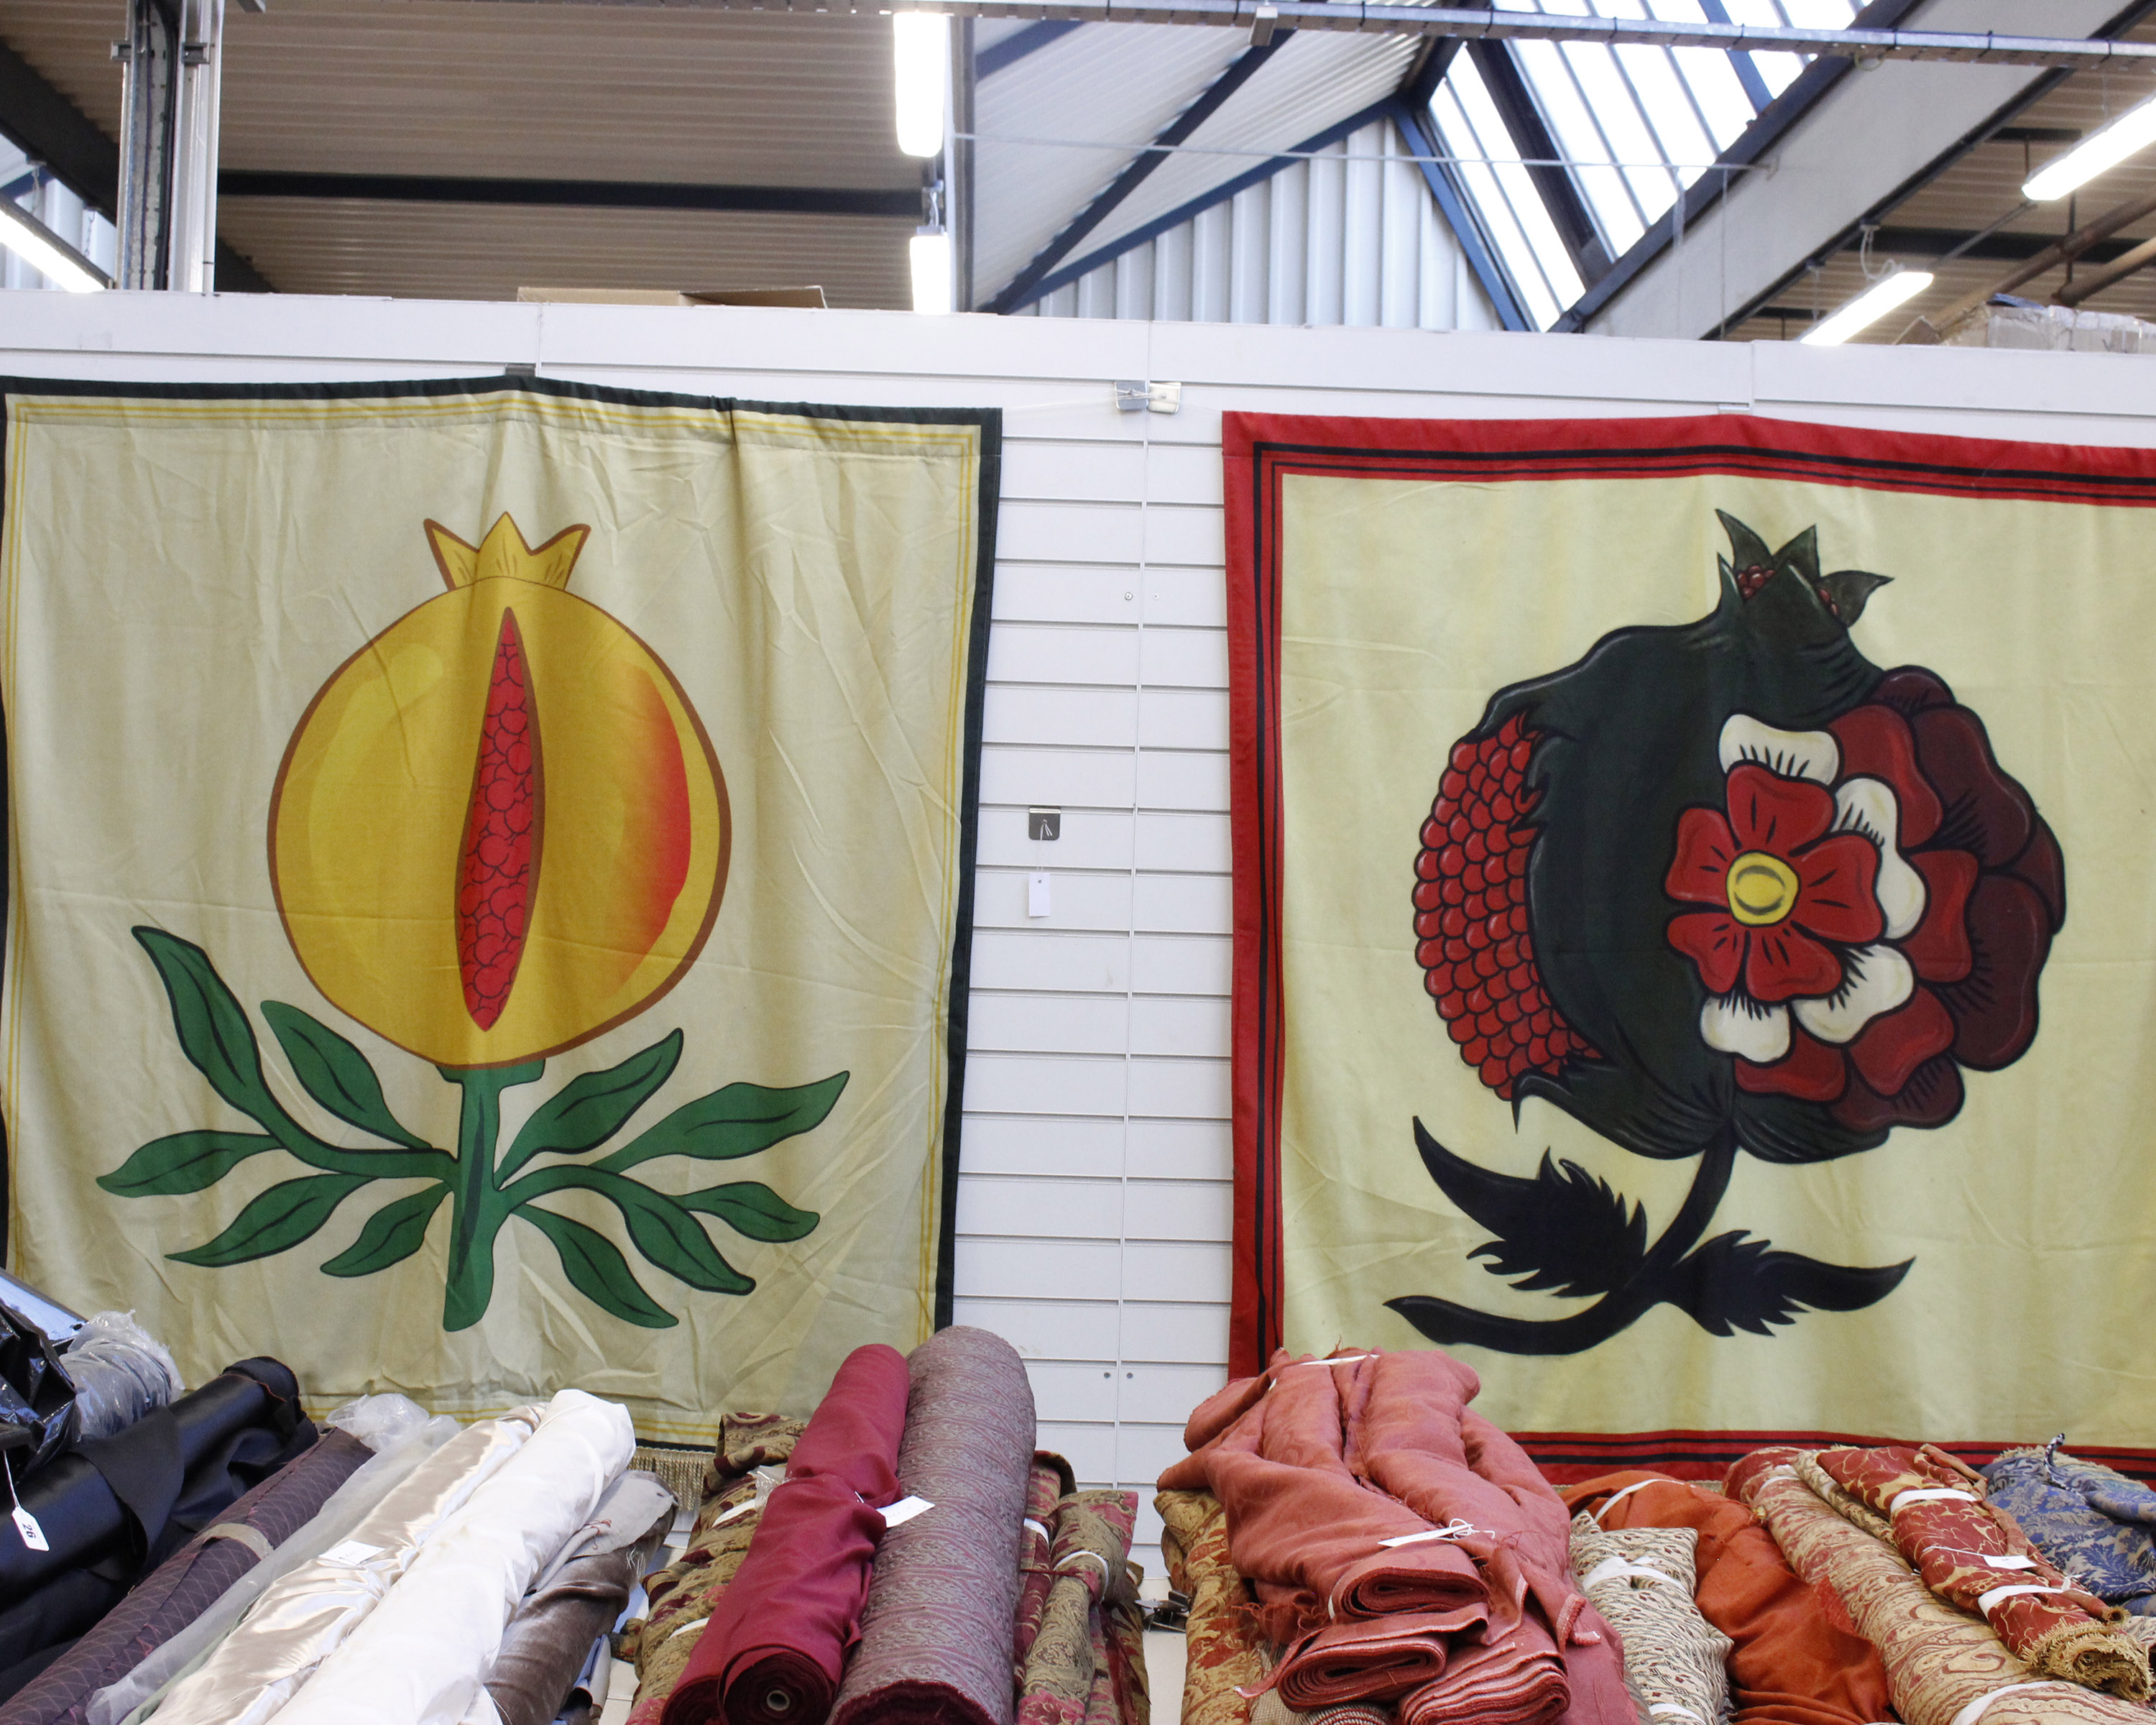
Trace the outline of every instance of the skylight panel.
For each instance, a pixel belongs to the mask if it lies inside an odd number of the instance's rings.
[[[1615,50],[1615,55],[1657,142],[1659,156],[1676,167],[1679,177],[1686,184],[1697,178],[1717,152],[1668,52],[1660,47],[1630,47]]]
[[[1556,44],[1523,41],[1517,44],[1520,62],[1561,151],[1576,165],[1573,174],[1614,254],[1630,244],[1645,231],[1645,221],[1620,173],[1609,164],[1616,159]]]
[[[1717,49],[1680,48],[1670,51],[1713,138],[1716,153],[1732,144],[1756,116],[1753,106],[1732,62],[1734,56]]]
[[[1565,59],[1611,144],[1645,220],[1651,221],[1672,203],[1678,189],[1667,168],[1653,165],[1669,160],[1651,131],[1613,52],[1601,44],[1570,41],[1562,45]]]
[[[1537,328],[1547,328],[1584,288],[1470,58],[1457,56],[1430,109],[1446,152],[1462,158],[1456,169],[1517,291]]]

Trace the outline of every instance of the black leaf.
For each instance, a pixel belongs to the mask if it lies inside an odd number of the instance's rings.
[[[1673,1267],[1665,1299],[1685,1311],[1712,1335],[1728,1336],[1737,1328],[1766,1336],[1774,1326],[1790,1323],[1805,1309],[1848,1312],[1868,1307],[1894,1291],[1915,1260],[1887,1266],[1865,1268],[1832,1265],[1776,1248],[1740,1230],[1716,1236],[1698,1247]]]
[[[1643,1210],[1570,1160],[1556,1164],[1546,1151],[1535,1178],[1525,1179],[1491,1171],[1458,1158],[1431,1137],[1418,1119],[1414,1125],[1418,1149],[1434,1180],[1463,1212],[1500,1237],[1475,1249],[1470,1256],[1491,1260],[1486,1267],[1523,1291],[1553,1290],[1566,1296],[1607,1293],[1624,1285],[1639,1267],[1646,1253],[1646,1219]]]

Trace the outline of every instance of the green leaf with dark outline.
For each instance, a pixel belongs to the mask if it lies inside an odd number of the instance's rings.
[[[679,1196],[674,1200],[688,1210],[715,1215],[746,1236],[760,1241],[783,1242],[798,1240],[812,1232],[820,1221],[819,1214],[796,1209],[762,1183],[742,1182],[711,1187]]]
[[[388,1107],[377,1076],[363,1053],[348,1040],[300,1009],[280,1001],[264,1001],[260,1007],[302,1086],[326,1110],[347,1123],[406,1147],[422,1151],[434,1147],[403,1127]]]
[[[139,926],[131,931],[149,955],[166,988],[178,1039],[187,1060],[203,1073],[222,1099],[254,1118],[279,1111],[263,1084],[257,1041],[243,1009],[201,947],[152,927]]]
[[[370,1175],[317,1174],[278,1183],[251,1200],[231,1224],[211,1241],[189,1250],[166,1255],[172,1260],[202,1267],[225,1267],[287,1250],[317,1232],[346,1196],[371,1180]]]
[[[688,1285],[706,1291],[745,1296],[755,1288],[754,1280],[737,1271],[712,1245],[701,1224],[678,1200],[630,1180],[614,1176],[593,1186],[620,1209],[634,1245],[647,1260]]]
[[[343,1278],[372,1275],[403,1260],[421,1249],[434,1214],[450,1193],[447,1183],[440,1183],[382,1207],[368,1220],[355,1244],[320,1266],[325,1273]]]
[[[278,1147],[278,1141],[271,1136],[195,1129],[156,1139],[137,1149],[120,1168],[96,1178],[96,1184],[109,1192],[128,1198],[190,1194],[210,1187],[246,1158]]]
[[[586,1225],[527,1204],[515,1212],[543,1232],[555,1246],[568,1280],[578,1291],[608,1312],[627,1322],[651,1328],[673,1327],[679,1321],[652,1301],[633,1276],[623,1255],[610,1242]]]
[[[607,1070],[580,1076],[538,1107],[519,1132],[495,1177],[501,1183],[540,1153],[583,1154],[611,1137],[670,1076],[680,1058],[683,1038],[678,1028],[666,1037]]]
[[[772,1088],[740,1081],[681,1106],[619,1150],[593,1166],[619,1173],[660,1156],[682,1155],[708,1160],[732,1159],[760,1152],[784,1139],[813,1129],[828,1116],[850,1078],[844,1070],[823,1081],[790,1088]]]

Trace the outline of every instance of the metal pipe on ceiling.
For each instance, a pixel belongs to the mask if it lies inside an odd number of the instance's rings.
[[[2156,194],[2121,203],[2017,265],[1989,285],[1962,295],[1943,307],[1917,320],[1900,339],[1902,342],[1929,345],[1943,340],[1959,321],[1986,304],[1994,294],[2009,292],[2052,269],[2076,259],[2099,242],[2130,224],[2156,213]]]
[[[2156,261],[2156,238],[2140,243],[2108,264],[2065,285],[2052,296],[2056,303],[2070,307],[2078,305],[2090,297]]]

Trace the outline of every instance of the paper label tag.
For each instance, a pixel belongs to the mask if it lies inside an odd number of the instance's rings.
[[[25,1545],[31,1551],[41,1553],[48,1552],[49,1548],[47,1540],[38,1522],[34,1517],[18,1505],[12,1512],[13,1522]]]
[[[1998,1556],[1987,1554],[1982,1558],[1987,1566],[1997,1570],[2027,1570],[2037,1568],[2038,1564],[2035,1559],[2025,1557]]]
[[[1378,1542],[1381,1548],[1390,1548],[1443,1539],[1447,1536],[1439,1531],[1433,1530],[1413,1534],[1386,1538]]]
[[[734,1506],[716,1517],[707,1524],[707,1527],[716,1527],[759,1507],[757,1500],[751,1498]]]
[[[886,1529],[901,1525],[922,1512],[934,1507],[933,1503],[917,1496],[910,1496],[883,1508],[880,1512]]]
[[[357,1565],[381,1554],[383,1548],[355,1540],[346,1540],[325,1550],[321,1555],[322,1560],[331,1563]]]

